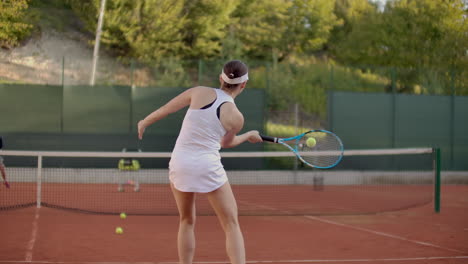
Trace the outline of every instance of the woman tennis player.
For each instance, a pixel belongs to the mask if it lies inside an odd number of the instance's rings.
[[[0,156],[0,173],[3,179],[4,183],[4,185],[8,188],[10,188],[10,186],[7,180],[7,178],[5,166],[3,162],[3,158],[4,157]],[[3,141],[1,135],[0,137],[0,149],[2,149],[3,145]]]
[[[178,236],[178,250],[180,263],[192,263],[195,250],[194,226],[195,222],[195,193],[206,193],[209,201],[217,216],[226,235],[226,251],[233,264],[245,263],[245,251],[243,238],[238,220],[237,205],[220,158],[219,149],[234,147],[246,141],[253,143],[262,142],[259,132],[254,130],[238,135],[244,124],[243,116],[236,106],[234,100],[245,88],[248,78],[248,68],[242,61],[234,60],[226,63],[220,76],[221,89],[217,89],[199,86],[186,90],[152,113],[138,123],[138,137],[142,139],[145,128],[172,113],[189,106],[183,122],[181,130],[173,150],[169,166],[169,175],[171,186],[177,205],[180,217]]]

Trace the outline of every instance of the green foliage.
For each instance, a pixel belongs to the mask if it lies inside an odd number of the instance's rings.
[[[326,0],[297,0],[293,1],[281,0],[264,0],[252,1],[244,0],[232,16],[237,20],[233,20],[231,30],[243,45],[244,54],[250,58],[282,60],[287,58],[292,54],[309,54],[314,51],[320,50],[327,41],[331,31],[339,22],[333,12],[334,1]]]
[[[217,86],[220,66],[228,59],[244,59],[251,68],[249,86],[269,90],[269,109],[286,109],[298,102],[308,112],[318,113],[324,118],[327,89],[388,92],[395,88],[398,92],[447,94],[454,90],[459,94],[468,94],[468,57],[465,52],[468,48],[468,20],[466,16],[466,9],[461,0],[398,0],[388,1],[385,10],[367,0],[197,0],[107,0],[101,41],[104,47],[118,55],[121,62],[137,61],[139,65],[145,65],[134,75],[128,74],[132,80],[142,80],[143,85],[172,86],[189,86],[195,84]],[[72,23],[65,20],[70,8],[78,15],[86,30],[95,35],[101,0],[37,0],[32,3],[33,8],[47,10],[51,16],[41,16],[41,25],[55,25],[54,29],[66,28]],[[6,48],[16,44],[28,35],[27,0],[0,1],[0,26],[0,38],[0,44]],[[315,54],[321,55],[324,60],[314,59]],[[205,62],[199,66],[195,59]],[[345,66],[334,65],[334,60]],[[67,12],[57,12],[60,8]]]
[[[100,0],[65,0],[70,6],[76,15],[80,18],[84,25],[86,30],[94,34],[96,31],[97,19],[99,10],[99,6]]]
[[[111,32],[118,32],[117,38],[110,34],[105,34],[104,43],[107,41],[116,45],[115,41],[119,40],[118,36],[123,36],[125,41],[130,47],[130,56],[147,62],[160,59],[163,55],[168,56],[172,56],[177,55],[182,46],[180,29],[184,26],[185,20],[180,17],[183,7],[183,1],[179,0],[168,0],[164,1],[156,0],[141,0],[137,1],[123,1],[108,13],[110,18],[106,27],[112,29]]]
[[[267,122],[266,127],[266,134],[271,136],[278,137],[291,137],[296,136],[296,135],[307,131],[311,129],[312,128],[298,127],[291,125],[276,124],[271,122]]]
[[[184,11],[184,15],[187,21],[183,31],[185,49],[183,53],[185,57],[192,58],[207,58],[217,56],[221,53],[221,43],[228,33],[227,29],[230,22],[232,13],[238,5],[238,1],[232,0],[193,0],[191,1],[185,1]]]
[[[468,67],[466,52],[468,48],[468,22],[462,1],[458,0],[447,1],[443,0],[400,0],[388,2],[383,12],[377,12],[373,9],[367,9],[354,19],[348,19],[348,32],[344,30],[335,35],[337,41],[333,46],[333,54],[343,63],[359,65],[373,65],[392,66],[404,69],[397,74],[397,83],[393,84],[402,92],[414,92],[415,85],[419,84],[424,77],[419,69],[447,69],[454,69],[459,71]]]
[[[335,15],[336,15],[340,22],[332,31],[332,35],[328,44],[330,48],[334,51],[335,45],[338,45],[345,41],[349,34],[353,31],[353,27],[364,17],[377,12],[376,6],[371,3],[367,0],[336,0],[334,10]]]
[[[104,16],[103,32],[101,41],[122,57],[135,58],[145,62],[153,62],[167,56],[173,56],[178,54],[182,48],[182,34],[180,31],[184,26],[186,21],[182,16],[184,0],[167,0],[163,1],[159,0],[107,0]],[[85,1],[69,0],[73,9],[85,23],[88,30],[94,33],[96,31],[97,21],[100,5],[100,0],[89,0]]]
[[[283,36],[281,50],[287,54],[294,52],[300,54],[307,54],[313,51],[320,50],[328,40],[332,30],[336,26],[340,24],[340,22],[334,13],[335,0],[295,0],[292,7],[290,8],[287,23],[287,30]]]
[[[164,63],[160,64],[159,67],[153,67],[153,75],[155,79],[154,85],[158,87],[186,87],[190,86],[190,82],[186,71],[185,70],[181,61],[173,57],[173,58],[164,59]]]
[[[157,60],[164,57],[176,56],[187,59],[195,58],[236,57],[245,57],[265,59],[273,58],[282,60],[295,53],[305,53],[320,50],[327,41],[331,31],[339,22],[333,12],[334,0],[260,0],[256,1],[242,0],[195,0],[191,1],[179,0],[107,0],[102,39],[103,43],[121,56],[140,59],[144,61]],[[66,0],[84,22],[88,31],[95,33],[100,0]]]
[[[240,43],[244,55],[249,58],[266,59],[270,59],[273,51],[279,51],[281,40],[287,30],[287,24],[289,8],[292,6],[292,2],[283,0],[260,0],[254,1],[246,0],[242,0],[241,3],[233,14],[233,18],[230,24],[230,37],[237,39]]]
[[[331,89],[335,90],[348,91],[384,92],[390,77],[375,74],[370,71],[355,68],[351,68],[319,61],[310,61],[301,65],[294,63],[283,62],[275,65],[268,65],[252,68],[249,75],[253,76],[249,82],[249,87],[263,88],[268,90],[268,108],[271,110],[287,110],[297,102],[305,112],[318,114],[323,119],[326,115],[327,91]]]
[[[35,0],[30,3],[29,13],[28,17],[33,17],[34,24],[42,31],[46,31],[52,29],[56,31],[61,32],[67,33],[68,29],[73,28],[73,24],[76,21],[73,19],[74,15],[68,4],[62,0]]]
[[[0,1],[0,47],[9,49],[20,44],[20,42],[28,36],[29,36],[33,28],[33,26],[29,23],[27,18],[28,0],[7,0],[5,1]]]
[[[383,56],[391,57],[391,66],[415,67],[440,66],[442,65],[449,66],[457,61],[457,56],[462,55],[466,52],[467,44],[466,32],[468,32],[468,22],[463,16],[465,15],[462,8],[461,1],[429,0],[404,0],[389,3],[381,17],[382,29],[379,35],[383,38],[382,44],[385,48],[383,54],[377,59],[382,60]],[[464,35],[464,48],[461,43]]]

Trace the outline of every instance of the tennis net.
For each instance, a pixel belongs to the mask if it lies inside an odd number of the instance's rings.
[[[435,200],[437,174],[434,150],[429,148],[410,149],[351,150],[346,152],[342,161],[337,167],[327,170],[312,169],[299,163],[291,152],[222,152],[222,160],[237,201],[240,215],[310,215],[363,214],[399,210],[427,204]],[[168,172],[170,153],[156,152],[61,152],[39,151],[5,151],[0,151],[3,157],[11,189],[0,187],[0,210],[6,210],[34,206],[39,207],[47,207],[99,214],[118,214],[122,212],[137,215],[177,215],[177,209],[169,187]],[[199,194],[197,198],[197,215],[210,215],[214,214],[205,195]]]

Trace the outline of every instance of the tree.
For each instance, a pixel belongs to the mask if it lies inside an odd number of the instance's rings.
[[[466,68],[467,64],[468,36],[468,22],[462,1],[458,0],[397,0],[388,2],[383,12],[370,11],[365,13],[357,20],[353,22],[350,33],[339,43],[334,44],[333,54],[342,62],[352,64],[386,66],[396,67],[400,69],[398,80],[401,84],[399,89],[406,90],[411,90],[414,85],[421,82],[421,73],[430,69],[459,69]]]
[[[183,29],[184,43],[186,48],[183,54],[187,57],[198,58],[218,57],[221,52],[222,47],[221,46],[222,41],[228,34],[228,26],[231,22],[231,15],[238,5],[238,1],[234,0],[193,0],[189,1],[185,1],[184,11],[184,15],[187,21],[186,25]]]
[[[292,5],[291,1],[283,0],[256,0],[258,1],[243,0],[234,13],[229,27],[230,39],[236,39],[245,57],[263,59],[267,58],[270,59],[275,50],[277,54],[281,48],[282,39],[287,29],[286,22],[289,18],[288,11]]]
[[[236,36],[242,44],[244,52],[248,56],[263,59],[273,57],[274,60],[283,60],[293,54],[308,54],[314,51],[322,49],[323,45],[327,42],[332,28],[340,22],[333,13],[334,0],[261,0],[253,1],[243,0],[234,14],[235,19],[232,24]]]
[[[18,45],[23,39],[30,35],[31,31],[33,27],[30,23],[26,22],[27,18],[28,0],[4,0],[0,2],[0,47],[9,49],[13,47]]]
[[[107,23],[106,27],[108,30],[104,33],[103,42],[117,47],[121,37],[129,48],[128,56],[148,62],[160,59],[164,57],[173,56],[177,55],[183,47],[181,30],[185,24],[185,18],[181,16],[183,8],[183,0],[122,0],[116,1],[107,13]]]
[[[373,4],[367,0],[336,0],[334,8],[334,12],[340,22],[332,31],[332,35],[327,45],[333,54],[335,46],[345,41],[349,34],[353,31],[353,27],[360,21],[365,17],[373,13],[375,14],[377,11],[377,6]]]
[[[142,61],[149,62],[156,61],[164,57],[178,55],[183,48],[182,35],[181,30],[185,25],[186,21],[183,15],[184,0],[113,0],[107,2],[104,20],[102,39],[102,43],[122,57],[131,58],[136,58]],[[69,0],[72,8],[85,23],[86,27],[89,31],[94,33],[96,29],[98,12],[100,0]]]
[[[372,4],[367,0],[336,0],[335,13],[342,22],[342,24],[334,28],[329,42],[327,45],[330,51],[330,55],[336,58],[343,63],[359,64],[372,63],[370,60],[375,57],[373,53],[369,53],[369,49],[373,48],[371,44],[366,42],[370,38],[379,31],[378,19],[380,18],[376,6]],[[366,45],[362,45],[364,41]]]
[[[309,54],[314,51],[320,50],[328,41],[334,27],[341,23],[334,13],[335,0],[293,0],[293,4],[289,10],[289,18],[287,21],[287,29],[282,39],[282,46],[281,50],[285,53],[283,56],[293,52],[301,54]]]
[[[399,0],[388,2],[383,13],[368,12],[352,25],[352,30],[342,45],[338,44],[335,54],[344,62],[382,65],[386,66],[407,67],[446,67],[457,64],[466,57],[468,24],[464,11],[462,1],[458,0],[447,1],[443,0]]]

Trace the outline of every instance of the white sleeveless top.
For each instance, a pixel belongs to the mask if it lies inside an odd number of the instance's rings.
[[[175,188],[184,192],[197,192],[204,193],[213,191],[220,187],[228,181],[227,176],[222,164],[219,152],[221,147],[220,142],[226,131],[222,125],[217,115],[217,110],[223,103],[228,102],[234,103],[233,98],[223,91],[219,89],[214,89],[216,92],[216,98],[212,105],[205,109],[188,109],[186,114],[169,163],[169,177]]]

